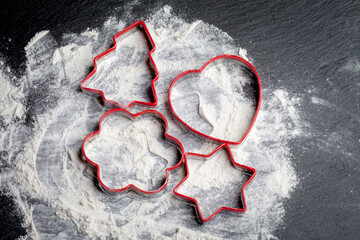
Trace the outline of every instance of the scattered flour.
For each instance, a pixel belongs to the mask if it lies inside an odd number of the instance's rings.
[[[16,119],[20,119],[23,118],[24,114],[24,108],[22,100],[24,99],[24,95],[22,91],[22,89],[12,86],[10,82],[10,79],[8,79],[3,70],[0,73],[0,103],[1,101],[0,107],[0,111],[3,118],[3,121],[7,124]]]
[[[352,112],[342,108],[334,104],[327,101],[327,100],[316,97],[312,97],[311,100],[312,103],[315,104],[324,106],[330,108],[334,109],[336,111],[349,116],[354,119],[358,121],[360,121],[360,117]]]
[[[360,72],[360,62],[357,60],[354,60],[350,61],[344,66],[341,68],[347,71],[354,72]]]
[[[247,55],[248,55],[247,52],[247,50],[242,48],[239,48],[239,53],[238,51],[239,56],[248,61],[249,61],[249,59]]]
[[[282,221],[284,213],[283,200],[290,196],[298,181],[291,162],[291,150],[288,145],[291,139],[302,136],[302,127],[297,108],[300,100],[283,89],[264,88],[262,107],[258,119],[246,141],[232,151],[236,161],[257,169],[257,175],[245,190],[248,209],[243,215],[221,214],[199,228],[191,207],[174,197],[172,190],[184,176],[183,168],[178,171],[171,171],[168,186],[158,198],[146,198],[135,195],[107,195],[98,188],[94,170],[79,155],[83,139],[97,128],[100,118],[106,110],[97,100],[78,91],[79,85],[91,66],[93,57],[112,46],[112,35],[131,23],[110,18],[100,30],[88,30],[81,34],[65,34],[60,45],[47,30],[38,34],[26,46],[27,70],[22,77],[16,79],[6,67],[0,68],[1,94],[0,98],[1,114],[1,129],[0,148],[8,153],[0,158],[4,170],[1,174],[1,186],[10,189],[10,194],[14,195],[22,209],[30,238],[52,239],[57,237],[79,239],[87,238],[100,239],[114,238],[121,239],[147,238],[164,239],[216,239],[220,238],[265,239],[272,235]],[[184,130],[174,121],[167,109],[167,92],[173,78],[185,70],[199,68],[212,57],[223,54],[239,54],[239,48],[229,36],[218,28],[198,20],[191,23],[173,15],[170,7],[166,6],[161,10],[154,12],[146,22],[157,46],[153,57],[161,74],[156,86],[159,99],[157,110],[164,114],[169,122],[169,134],[175,136],[183,143],[185,150],[206,154],[215,149],[216,145],[204,141]],[[198,119],[205,121],[204,126],[217,127],[212,114],[220,109],[200,98],[198,94],[202,115]],[[219,178],[220,186],[226,186],[236,178],[238,171],[232,171],[229,176]],[[210,190],[215,184],[196,178],[191,183]],[[214,201],[208,207],[215,210],[221,202]],[[206,193],[197,195],[200,202],[206,201]],[[231,171],[223,165],[218,171]],[[141,111],[144,107],[136,107],[133,111]],[[261,79],[266,82],[266,75]]]
[[[34,44],[38,42],[45,36],[49,34],[49,31],[47,30],[43,31],[42,31],[36,34],[35,35],[28,43],[26,47],[25,46],[25,51],[27,51],[31,48],[32,48]]]

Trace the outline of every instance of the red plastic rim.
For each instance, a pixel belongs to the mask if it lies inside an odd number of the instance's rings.
[[[97,168],[97,177],[101,186],[106,190],[110,192],[116,193],[121,192],[125,192],[129,190],[134,190],[140,193],[147,194],[155,194],[163,190],[166,186],[168,182],[169,178],[169,171],[178,168],[182,164],[184,156],[184,148],[179,140],[172,136],[167,134],[168,126],[167,120],[161,113],[154,110],[147,110],[140,112],[136,114],[133,114],[128,111],[124,109],[118,109],[113,109],[106,112],[101,118],[99,124],[99,129],[96,131],[89,134],[84,140],[82,146],[82,153],[85,159],[92,165]],[[166,179],[163,185],[159,188],[155,190],[151,191],[146,191],[139,188],[132,184],[130,184],[123,188],[117,189],[111,188],[105,185],[100,176],[100,166],[94,162],[86,155],[85,150],[85,145],[88,140],[97,135],[101,132],[102,123],[107,116],[116,112],[120,112],[125,114],[134,119],[140,116],[147,114],[151,114],[156,115],[164,122],[165,126],[165,130],[164,134],[166,139],[169,139],[175,142],[181,152],[181,157],[179,161],[175,166],[165,169],[166,175]]]
[[[259,75],[256,70],[254,66],[244,59],[240,57],[233,55],[222,55],[214,57],[207,62],[199,69],[195,69],[186,71],[178,75],[171,83],[168,95],[168,99],[171,111],[173,114],[182,124],[195,133],[207,139],[213,140],[218,142],[236,145],[240,144],[246,137],[255,123],[258,113],[260,109],[262,95],[261,94],[261,83]],[[217,138],[207,135],[197,130],[190,126],[177,115],[172,105],[171,100],[171,96],[172,90],[176,82],[185,75],[190,74],[199,74],[211,63],[219,59],[232,59],[240,62],[244,64],[253,73],[256,78],[258,84],[259,92],[258,96],[258,100],[254,116],[247,130],[244,134],[239,141],[230,141]]]
[[[156,50],[156,46],[149,32],[147,27],[143,21],[138,21],[124,29],[115,35],[113,36],[113,40],[114,44],[112,47],[105,51],[95,57],[93,61],[94,63],[94,67],[92,71],[83,80],[80,85],[81,89],[85,92],[93,93],[101,95],[102,98],[105,103],[109,103],[114,105],[120,108],[126,108],[124,109],[130,108],[135,104],[153,107],[157,105],[158,99],[155,88],[155,83],[159,77],[159,72],[153,59],[151,54]],[[156,75],[151,84],[152,91],[154,99],[154,102],[131,101],[127,106],[123,105],[112,100],[108,100],[105,96],[103,91],[96,89],[85,87],[86,81],[94,75],[97,70],[97,61],[111,52],[116,50],[117,44],[116,39],[121,35],[139,26],[141,26],[148,38],[152,47],[149,53],[149,58],[154,71]]]
[[[188,201],[195,203],[199,217],[202,222],[206,222],[209,221],[216,215],[222,211],[239,212],[245,212],[247,208],[246,202],[245,200],[244,189],[251,181],[255,176],[256,175],[256,171],[255,169],[235,162],[231,151],[228,145],[229,144],[223,143],[212,152],[210,154],[206,155],[199,154],[195,153],[186,153],[185,156],[185,164],[186,174],[185,178],[173,189],[174,194]],[[189,170],[187,160],[187,156],[192,155],[197,157],[208,158],[212,156],[222,148],[226,149],[229,155],[231,160],[235,167],[241,168],[250,173],[251,173],[251,176],[244,184],[241,189],[241,196],[243,204],[243,208],[233,208],[222,206],[211,215],[207,218],[204,218],[204,217],[201,212],[200,209],[197,199],[182,194],[177,191],[180,186],[188,179],[189,175]]]

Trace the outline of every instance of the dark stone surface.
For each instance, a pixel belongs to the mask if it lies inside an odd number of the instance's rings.
[[[0,52],[6,57],[9,64],[20,73],[24,70],[24,46],[39,31],[49,29],[55,37],[60,37],[63,33],[84,31],[88,27],[99,27],[110,15],[123,16],[128,8],[132,8],[134,20],[165,4],[171,5],[175,13],[189,20],[200,19],[216,26],[228,33],[242,47],[247,49],[261,77],[264,87],[285,88],[302,99],[301,116],[308,125],[308,137],[292,141],[291,148],[295,169],[300,179],[300,184],[290,199],[286,201],[286,211],[284,222],[275,234],[281,239],[357,239],[360,231],[360,104],[360,1],[230,1],[141,1],[137,4],[115,1],[85,1],[80,2],[75,1],[0,1],[0,21],[3,25],[0,29]],[[1,218],[0,232],[5,233],[5,238],[14,238],[24,234],[24,230],[21,226],[21,218],[12,200],[0,193]],[[312,104],[312,96],[325,100],[327,104]],[[357,64],[357,68],[349,69],[350,64]]]
[[[10,197],[3,192],[0,192],[0,234],[0,239],[15,239],[26,235],[26,231],[23,227],[22,224],[23,220],[17,206],[14,201],[12,197]]]

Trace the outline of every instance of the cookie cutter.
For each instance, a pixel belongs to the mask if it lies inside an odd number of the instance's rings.
[[[203,223],[209,221],[222,211],[237,212],[245,212],[247,209],[244,192],[244,188],[249,184],[256,174],[256,169],[240,164],[235,161],[230,148],[228,144],[224,143],[219,146],[211,153],[206,155],[195,153],[191,153],[189,152],[184,155],[185,161],[185,165],[186,175],[184,179],[175,187],[173,191],[175,195],[187,201],[193,202],[196,207],[199,220]],[[241,199],[243,208],[234,208],[223,206],[218,209],[212,214],[208,218],[204,218],[203,214],[201,212],[197,199],[184,195],[178,192],[179,187],[187,180],[190,175],[189,169],[187,161],[187,157],[190,155],[194,156],[197,158],[209,158],[218,152],[218,151],[223,148],[226,150],[229,156],[234,167],[239,168],[244,170],[251,175],[249,179],[244,183],[241,189]]]
[[[82,147],[82,154],[84,159],[97,169],[97,177],[99,182],[100,188],[104,190],[109,193],[126,193],[130,191],[134,191],[140,194],[150,196],[150,195],[155,196],[165,188],[168,182],[169,178],[169,171],[173,170],[177,168],[182,164],[184,156],[184,149],[180,141],[167,133],[168,127],[168,123],[164,115],[157,111],[153,110],[145,110],[136,114],[133,114],[128,111],[124,109],[116,108],[118,109],[112,109],[106,112],[101,118],[99,122],[99,127],[97,131],[93,132],[86,136],[83,142]],[[85,147],[88,141],[94,137],[100,134],[101,130],[102,122],[110,115],[115,113],[120,113],[129,118],[130,120],[134,120],[139,117],[146,115],[152,115],[156,117],[160,121],[164,124],[164,139],[170,143],[174,145],[181,154],[179,162],[174,166],[165,169],[166,177],[165,181],[161,187],[155,190],[149,191],[143,190],[139,188],[133,184],[130,184],[125,187],[116,189],[108,187],[102,180],[100,174],[100,166],[96,163],[91,160],[87,155],[85,151]]]
[[[261,84],[260,77],[256,70],[254,66],[244,59],[240,57],[233,55],[220,55],[213,58],[208,61],[199,69],[194,69],[183,72],[176,77],[172,82],[169,89],[168,96],[168,100],[171,112],[179,122],[192,132],[208,140],[217,142],[230,144],[233,145],[237,145],[241,143],[246,137],[250,131],[254,124],[258,115],[260,109],[261,97],[262,99],[261,90]],[[238,61],[244,65],[248,69],[250,74],[255,77],[258,85],[258,93],[256,110],[252,120],[248,128],[239,141],[232,141],[220,139],[203,133],[197,130],[189,125],[177,115],[172,104],[171,99],[172,90],[177,81],[186,75],[191,74],[199,74],[211,63],[219,59],[232,59]]]
[[[151,54],[156,50],[156,46],[145,23],[142,21],[137,21],[113,36],[114,45],[110,48],[95,57],[93,61],[94,65],[93,69],[82,81],[80,85],[82,91],[87,94],[91,95],[96,96],[100,95],[101,96],[105,106],[109,108],[115,107],[118,108],[122,108],[126,109],[131,107],[136,104],[145,106],[152,107],[156,106],[158,102],[158,99],[155,88],[155,83],[159,77],[159,72],[153,59]],[[104,92],[98,89],[90,88],[84,86],[87,80],[93,76],[97,70],[97,61],[99,60],[113,51],[115,51],[117,47],[117,39],[121,37],[126,37],[134,28],[139,28],[143,30],[152,48],[149,53],[150,65],[155,73],[155,76],[152,81],[151,86],[152,91],[154,100],[153,102],[131,101],[127,106],[123,105],[115,101],[106,99]]]

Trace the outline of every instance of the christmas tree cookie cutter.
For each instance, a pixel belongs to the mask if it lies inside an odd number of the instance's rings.
[[[142,21],[137,21],[113,36],[113,40],[114,44],[112,47],[98,55],[93,59],[94,65],[93,70],[83,79],[80,86],[82,91],[87,94],[94,96],[101,96],[103,101],[104,105],[109,108],[122,108],[126,109],[130,108],[134,105],[141,105],[151,107],[157,106],[158,100],[155,88],[155,83],[159,77],[159,72],[153,59],[151,54],[156,50],[156,46],[145,23]],[[149,64],[153,71],[155,75],[151,82],[151,89],[153,97],[153,101],[149,102],[133,100],[129,104],[125,105],[119,103],[113,100],[107,99],[103,91],[101,90],[89,87],[86,86],[86,82],[97,72],[97,62],[111,53],[115,51],[118,45],[118,39],[122,39],[124,38],[133,31],[137,29],[137,28],[141,29],[145,34],[148,42],[151,49],[148,54],[149,60]]]

